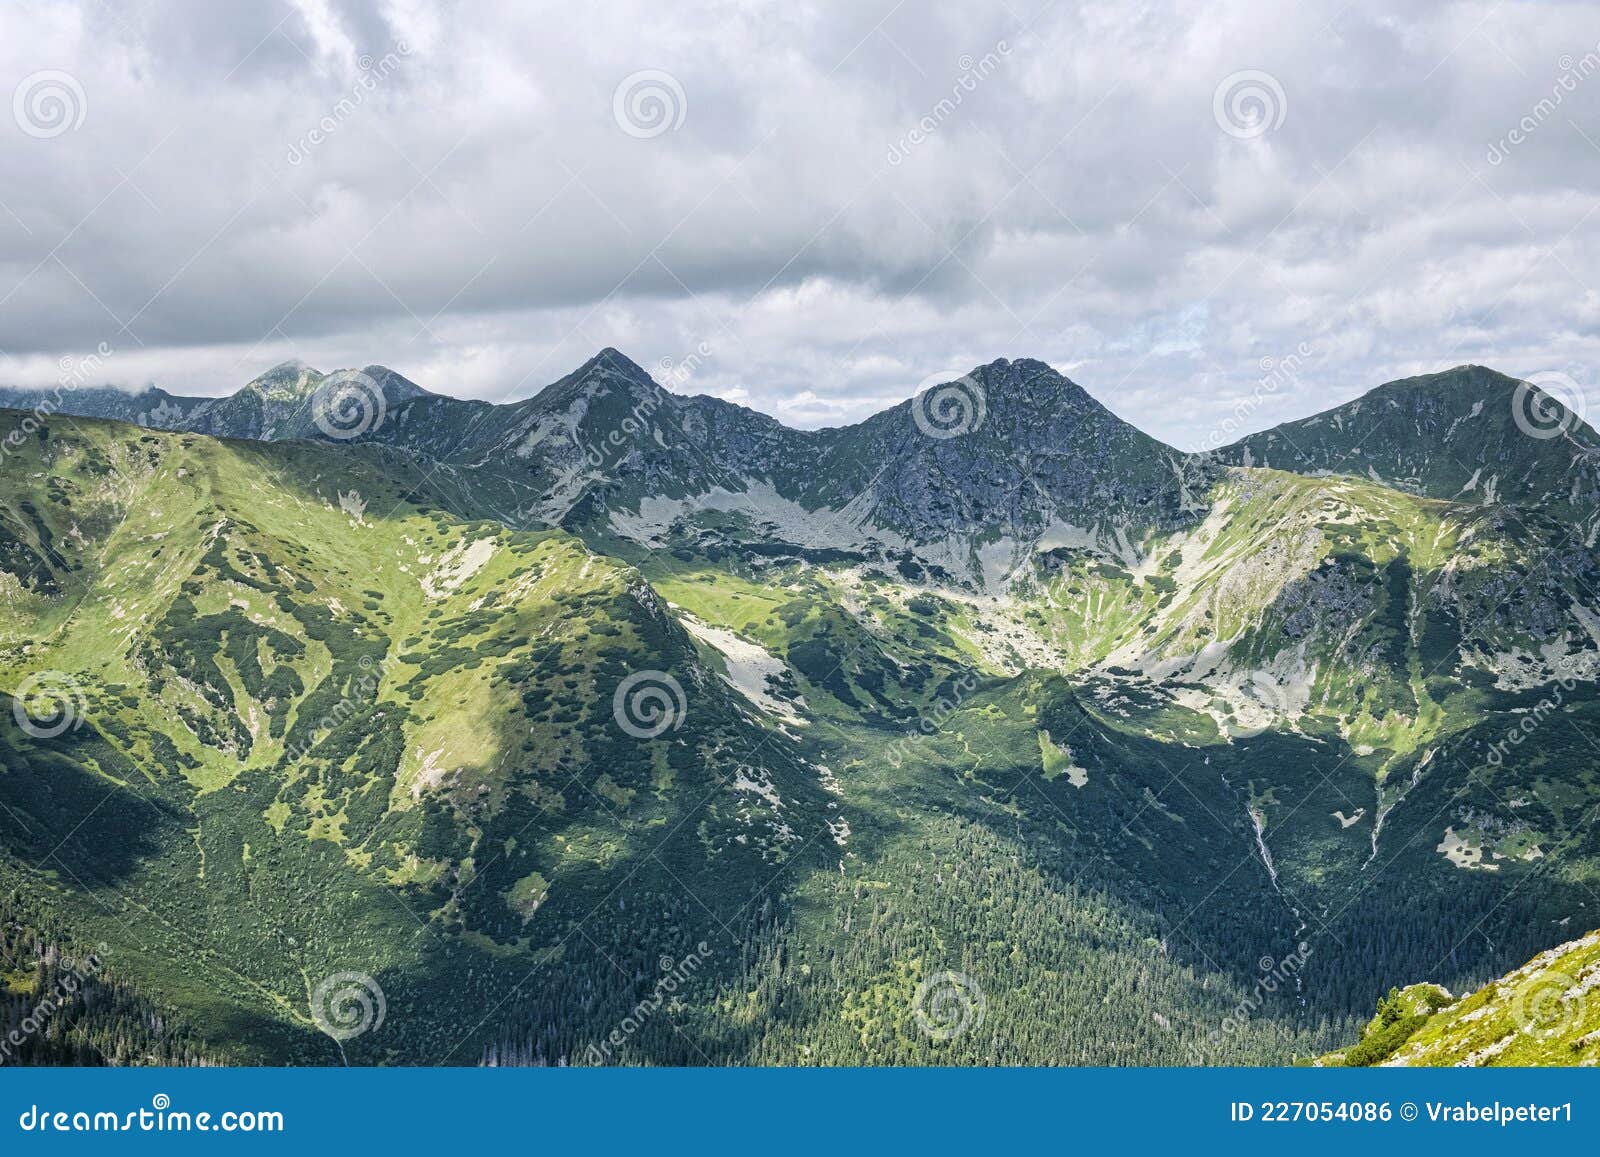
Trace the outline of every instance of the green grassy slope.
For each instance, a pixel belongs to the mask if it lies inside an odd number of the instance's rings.
[[[1592,933],[1543,952],[1508,974],[1458,999],[1437,985],[1421,984],[1390,991],[1355,1047],[1320,1057],[1318,1065],[1475,1066],[1600,1065],[1600,1008],[1594,992],[1600,985],[1600,933]]]

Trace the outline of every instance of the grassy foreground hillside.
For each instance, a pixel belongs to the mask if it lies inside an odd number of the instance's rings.
[[[1600,1064],[1600,931],[1540,953],[1520,968],[1457,1000],[1437,985],[1421,984],[1390,991],[1355,1047],[1322,1057],[1319,1064],[1422,1066],[1591,1066]]]

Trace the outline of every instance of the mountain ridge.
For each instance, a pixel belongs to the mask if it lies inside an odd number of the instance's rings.
[[[230,394],[184,396],[151,382],[136,390],[118,386],[30,387],[0,387],[0,409],[32,409],[30,402],[53,396],[87,398],[92,406],[113,395],[134,399],[159,398],[187,407],[220,401],[285,375],[285,371],[305,372],[323,380],[341,373],[362,372],[375,377],[396,379],[423,395],[458,404],[504,410],[552,400],[567,386],[598,367],[607,366],[681,400],[725,406],[798,434],[824,434],[855,429],[905,409],[916,394],[859,420],[838,426],[792,427],[766,412],[710,394],[677,393],[659,385],[643,367],[615,347],[606,347],[574,369],[523,398],[500,401],[456,396],[426,389],[379,363],[324,373],[295,357],[276,364]],[[1171,452],[1197,457],[1238,452],[1248,443],[1299,425],[1312,423],[1367,401],[1435,382],[1474,376],[1489,377],[1514,386],[1524,381],[1477,363],[1464,363],[1447,369],[1385,381],[1370,388],[1350,401],[1240,437],[1221,447],[1205,450]],[[1054,370],[1048,363],[1031,357],[1010,358],[1002,356],[953,377],[950,381],[963,381],[982,371],[1011,366],[1024,366],[1054,374],[1095,406],[1126,422],[1080,385]],[[1571,414],[1592,439],[1600,440],[1577,413]],[[118,415],[84,410],[81,416],[114,417]],[[81,412],[63,407],[61,412],[72,414]],[[1558,396],[1552,400],[1566,410]]]
[[[1216,451],[1186,454],[1143,433],[1043,361],[1001,358],[850,425],[800,431],[736,402],[667,390],[620,351],[610,347],[520,402],[493,403],[434,394],[379,366],[324,375],[298,362],[282,363],[229,396],[195,405],[168,395],[144,411],[98,391],[61,403],[128,420],[226,437],[318,439],[382,444],[427,458],[496,518],[523,527],[566,526],[599,543],[656,549],[671,539],[886,558],[940,581],[991,589],[1012,581],[1051,549],[1086,550],[1124,566],[1139,566],[1154,535],[1198,523],[1207,514],[1203,497],[1226,466],[1281,466],[1301,474],[1347,473],[1428,497],[1555,508],[1581,515],[1587,542],[1600,532],[1600,436],[1538,388],[1475,365],[1383,384],[1350,403],[1246,437]],[[1530,424],[1529,415],[1555,421],[1556,437]]]

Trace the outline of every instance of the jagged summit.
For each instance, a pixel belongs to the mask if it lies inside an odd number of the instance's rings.
[[[1582,399],[1574,384],[1558,375],[1538,375],[1526,382],[1480,365],[1461,365],[1442,372],[1388,382],[1343,405],[1245,437],[1218,452],[1224,462],[1311,474],[1352,474],[1416,494],[1471,503],[1510,503],[1572,516],[1592,527],[1600,500],[1600,438],[1574,408]]]

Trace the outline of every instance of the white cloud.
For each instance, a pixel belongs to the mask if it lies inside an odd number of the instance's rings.
[[[1192,445],[1251,387],[1260,360],[1310,346],[1306,371],[1251,418],[1264,425],[1345,400],[1386,378],[1477,360],[1520,375],[1555,368],[1595,387],[1599,148],[1600,74],[1584,78],[1497,164],[1487,156],[1600,40],[1589,5],[1298,3],[1145,6],[804,4],[787,7],[621,3],[548,11],[515,4],[300,0],[294,5],[7,6],[0,10],[0,97],[42,69],[68,72],[83,85],[83,126],[43,140],[0,118],[0,379],[48,381],[59,357],[110,343],[117,382],[221,393],[291,354],[325,367],[383,361],[437,390],[500,399],[528,395],[609,344],[648,367],[711,347],[682,389],[720,394],[806,425],[852,420],[905,395],[931,371],[1006,356],[1049,360],[1147,431]],[[1217,83],[1244,69],[1271,73],[1285,93],[1283,125],[1252,141],[1224,134],[1212,117]],[[682,127],[640,140],[613,121],[613,94],[623,78],[647,68],[668,71],[685,94]],[[886,158],[915,129],[924,133],[897,164]]]

